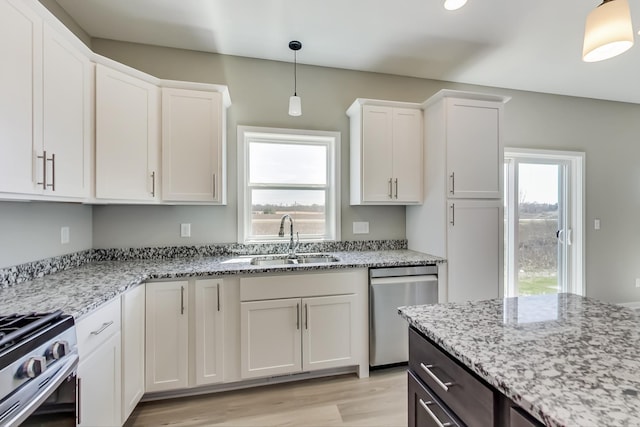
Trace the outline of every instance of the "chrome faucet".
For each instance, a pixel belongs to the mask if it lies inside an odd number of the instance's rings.
[[[296,231],[296,237],[298,241],[294,242],[293,221],[292,217],[288,214],[282,215],[278,237],[284,237],[284,224],[286,219],[289,219],[290,223],[290,240],[288,249],[290,250],[288,254],[290,258],[295,257],[295,253],[299,245],[299,235]]]

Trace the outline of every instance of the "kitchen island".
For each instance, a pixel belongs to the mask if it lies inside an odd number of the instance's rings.
[[[447,355],[450,361],[493,391],[508,404],[488,409],[498,422],[494,425],[534,425],[538,422],[548,426],[639,426],[640,420],[640,320],[634,310],[571,294],[559,294],[424,306],[400,307],[399,312],[409,323],[415,337]],[[421,363],[437,375],[444,377],[444,373],[428,361],[410,360],[410,368],[429,380]],[[531,424],[516,424],[508,414],[524,411]],[[452,384],[447,387],[453,391],[457,385],[460,389],[466,384]],[[409,358],[421,353],[414,351]]]

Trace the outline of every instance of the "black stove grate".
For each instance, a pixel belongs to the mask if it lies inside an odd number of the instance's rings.
[[[32,313],[24,315],[13,314],[6,316],[0,316],[0,353],[15,346],[21,342],[29,340],[32,336],[36,335],[42,330],[59,321],[63,312],[59,310],[51,313]]]

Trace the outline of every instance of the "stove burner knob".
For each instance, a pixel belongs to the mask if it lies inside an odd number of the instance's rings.
[[[69,345],[67,341],[58,341],[54,343],[46,350],[45,355],[47,359],[51,359],[56,360],[60,359],[69,353]]]
[[[36,356],[32,357],[23,364],[18,371],[17,376],[19,378],[34,378],[41,374],[46,368],[46,357]]]

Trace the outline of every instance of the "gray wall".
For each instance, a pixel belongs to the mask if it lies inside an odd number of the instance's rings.
[[[92,248],[92,206],[68,203],[30,202],[0,202],[0,268],[7,267],[23,263],[80,251]],[[68,226],[70,230],[70,239],[68,244],[61,245],[61,230],[62,226]]]

